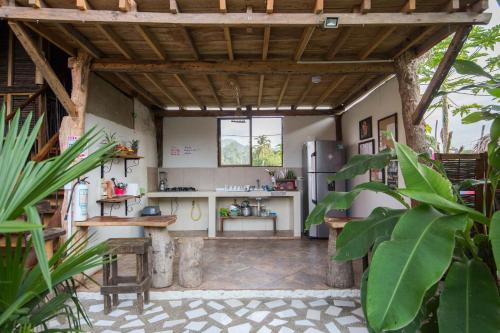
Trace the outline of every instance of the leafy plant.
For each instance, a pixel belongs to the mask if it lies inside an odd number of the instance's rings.
[[[420,156],[404,144],[395,143],[395,152],[383,152],[373,156],[356,156],[331,180],[345,180],[364,173],[373,166],[383,167],[389,160],[389,156],[395,154],[399,162],[406,187],[394,191],[383,184],[365,183],[356,186],[349,192],[335,192],[328,194],[307,217],[306,226],[322,223],[326,212],[332,209],[349,209],[360,192],[365,190],[385,193],[398,200],[406,209],[393,209],[378,207],[365,219],[348,223],[338,238],[336,260],[354,260],[366,255],[372,249],[372,260],[362,279],[361,288],[361,298],[368,325],[371,332],[395,331],[400,332],[480,332],[484,333],[497,332],[500,327],[500,300],[495,273],[500,264],[500,212],[492,213],[494,209],[493,201],[484,205],[482,213],[464,205],[459,194],[460,185],[453,187],[439,163],[434,163],[424,156]],[[479,181],[468,181],[465,187],[476,186],[476,190],[489,191],[494,198],[500,175],[500,118],[495,118],[491,131],[488,148],[489,160],[487,179]],[[419,203],[413,207],[407,206],[410,201]],[[493,252],[494,260],[489,256]]]
[[[11,265],[15,264],[24,266],[22,250],[16,247],[14,251],[18,257],[17,262],[10,261],[10,266],[4,263],[4,267],[10,267],[0,275],[0,301],[0,331],[5,331],[1,323],[9,323],[14,331],[25,329],[33,329],[47,317],[40,316],[40,321],[32,325],[30,318],[50,291],[59,292],[61,287],[71,293],[67,285],[69,278],[73,275],[82,272],[81,267],[87,268],[96,262],[76,252],[58,254],[65,260],[74,261],[75,265],[70,269],[71,275],[62,275],[66,278],[61,280],[59,275],[55,274],[55,263],[48,260],[46,254],[41,220],[35,205],[61,187],[100,165],[102,161],[109,157],[114,147],[113,143],[102,146],[86,158],[77,163],[73,162],[87,146],[97,143],[101,139],[92,128],[60,155],[40,162],[29,161],[31,150],[42,122],[41,117],[30,131],[32,114],[28,115],[23,125],[19,126],[20,112],[16,113],[7,129],[5,118],[5,106],[2,106],[0,113],[0,133],[4,134],[0,142],[0,211],[0,236],[6,236],[13,233],[30,233],[30,241],[37,258],[37,264],[30,272],[19,269],[15,270]],[[37,289],[12,289],[14,282],[23,288],[35,282],[28,279],[36,279]],[[15,277],[18,281],[6,278],[11,276],[4,272],[19,272]],[[13,302],[4,302],[2,297],[9,296]],[[23,317],[22,323],[14,318]],[[79,260],[83,265],[76,265]]]
[[[133,151],[133,152],[137,153],[138,151],[139,145],[139,141],[138,139],[134,139],[130,141],[130,147]]]

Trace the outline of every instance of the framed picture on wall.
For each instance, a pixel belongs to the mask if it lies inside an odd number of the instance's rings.
[[[385,169],[383,168],[381,169],[370,169],[370,182],[374,182],[385,183]]]
[[[388,148],[394,148],[394,142],[386,136],[385,132],[390,132],[394,138],[395,141],[398,141],[397,112],[387,117],[378,120],[378,151],[382,151]]]
[[[370,138],[373,136],[372,131],[372,117],[367,117],[369,118],[364,119],[359,122],[359,139],[361,140],[365,140]]]
[[[391,160],[387,166],[387,173],[386,171],[387,177],[387,185],[392,189],[397,189],[398,187],[398,161],[396,160]]]
[[[375,152],[375,142],[373,138],[372,140],[361,142],[358,145],[358,154],[367,155],[373,155]]]

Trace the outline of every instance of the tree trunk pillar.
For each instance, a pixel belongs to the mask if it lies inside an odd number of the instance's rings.
[[[339,261],[332,259],[336,254],[336,241],[339,234],[340,230],[334,228],[330,228],[328,244],[328,264],[326,278],[326,282],[328,286],[335,288],[351,288],[354,284],[354,275],[353,270],[352,261]]]
[[[151,238],[152,242],[152,250],[151,263],[152,271],[151,275],[152,279],[152,286],[155,288],[163,288],[171,286],[173,283],[173,267],[175,251],[175,244],[174,239],[170,237],[168,230],[165,228],[145,227],[145,232],[146,236]]]
[[[179,239],[179,250],[180,254],[179,265],[179,283],[182,287],[191,288],[198,287],[202,282],[202,262],[203,238],[199,237],[189,237]]]
[[[429,152],[429,145],[426,139],[425,126],[423,122],[417,126],[414,125],[414,120],[416,116],[416,109],[420,99],[420,89],[417,71],[417,58],[409,52],[407,52],[395,59],[396,76],[398,81],[400,94],[402,105],[402,113],[405,132],[406,144],[418,153]]]

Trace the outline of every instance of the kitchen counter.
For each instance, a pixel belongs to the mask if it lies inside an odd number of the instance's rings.
[[[208,201],[208,237],[216,237],[218,215],[217,206],[217,198],[263,198],[270,199],[274,197],[277,198],[291,198],[290,217],[292,221],[294,237],[301,237],[301,193],[298,191],[256,191],[245,192],[241,191],[226,191],[202,190],[200,191],[174,192],[149,192],[145,195],[154,202],[170,198],[206,198]]]

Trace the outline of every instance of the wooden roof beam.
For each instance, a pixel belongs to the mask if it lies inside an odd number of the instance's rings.
[[[460,27],[455,34],[449,46],[435,72],[433,77],[427,87],[415,111],[414,125],[419,125],[421,122],[428,108],[449,72],[459,53],[467,39],[468,36],[473,26],[466,26],[464,27]]]
[[[224,29],[224,37],[226,42],[226,46],[228,55],[228,59],[231,61],[234,61],[234,55],[233,50],[231,37],[230,28],[226,27]]]
[[[357,95],[359,92],[364,90],[367,85],[368,85],[374,80],[373,77],[364,77],[359,81],[355,83],[351,89],[350,89],[348,94],[343,97],[338,106],[342,107],[346,105],[347,102],[351,100],[352,97]]]
[[[177,14],[179,11],[180,13],[178,5],[176,0],[169,0],[170,10],[171,13],[173,14]]]
[[[207,84],[209,87],[209,89],[213,96],[215,100],[220,109],[222,105],[221,103],[218,95],[214,85],[209,75],[207,74],[205,75],[204,75],[206,82],[207,80]]]
[[[79,10],[84,11],[91,9],[91,8],[88,3],[87,0],[76,0],[76,6]]]
[[[138,25],[136,25],[136,29],[141,36],[146,42],[151,49],[152,49],[159,59],[163,60],[167,60],[167,56],[164,50],[159,43],[156,38],[148,29],[148,28]]]
[[[396,58],[416,45],[420,43],[426,38],[440,28],[438,27],[440,26],[430,26],[420,29],[415,33],[406,39],[406,42],[404,43],[404,47],[395,51],[394,52],[392,57],[390,58]]]
[[[226,0],[219,0],[219,11],[222,13],[227,13],[227,7]]]
[[[263,92],[264,86],[264,80],[265,76],[264,75],[260,75],[259,82],[258,97],[257,102],[257,106],[259,109],[262,103]]]
[[[325,59],[328,60],[333,60],[338,53],[342,48],[347,41],[352,31],[352,27],[344,27],[339,30],[340,32],[340,36],[338,36],[332,44],[332,45],[326,55]]]
[[[401,10],[401,12],[408,14],[409,14],[413,13],[416,9],[416,0],[406,0],[406,1]]]
[[[293,108],[295,109],[301,105],[305,99],[312,88],[314,83],[312,82],[312,78],[309,78],[309,81],[306,87],[299,98],[296,102],[294,107]]]
[[[98,24],[96,26],[101,33],[110,41],[110,43],[114,45],[116,49],[117,49],[121,52],[124,57],[130,60],[133,59],[133,52],[110,26]]]
[[[24,23],[27,27],[53,44],[66,53],[71,56],[76,56],[75,49],[64,40],[49,31],[42,25],[30,22]]]
[[[325,74],[354,74],[358,73],[363,74],[369,73],[376,74],[388,74],[395,73],[394,63],[388,62],[357,62],[351,63],[347,62],[335,63],[299,63],[292,61],[261,61],[251,62],[245,61],[223,62],[201,62],[146,61],[134,60],[108,59],[98,59],[93,62],[91,69],[95,71],[107,72],[154,73],[158,72],[174,74],[184,74],[195,73],[199,75],[206,74],[245,74],[249,75],[272,74],[308,74],[312,75]]]
[[[163,103],[162,103],[141,86],[133,79],[128,75],[123,73],[115,73],[116,76],[124,83],[125,83],[130,90],[134,91],[143,98],[147,100],[153,105],[159,106],[159,107],[163,106]]]
[[[377,78],[364,80],[363,79],[362,84],[363,86],[358,89],[353,93],[349,94],[349,98],[343,100],[342,107],[344,109],[349,106],[360,98],[368,93],[373,89],[375,88],[383,82],[389,78],[386,76],[378,76]]]
[[[268,14],[272,14],[274,9],[274,0],[266,0],[266,13]]]
[[[66,23],[81,23],[83,19],[86,24],[134,24],[144,24],[150,26],[220,27],[263,27],[267,26],[274,27],[314,27],[321,26],[327,16],[332,15],[338,17],[342,26],[361,26],[365,27],[386,25],[403,26],[441,24],[457,24],[461,25],[482,24],[488,24],[491,18],[492,13],[473,13],[463,12],[449,13],[439,12],[421,13],[417,12],[410,15],[403,13],[368,13],[364,15],[357,13],[325,13],[321,14],[307,13],[274,13],[270,15],[266,13],[252,13],[252,20],[248,20],[247,13],[182,13],[176,14],[152,12],[143,12],[139,14],[132,12],[126,12],[102,10],[87,10],[84,18],[78,9],[48,8],[34,9],[29,7],[9,6],[3,6],[0,11],[0,18],[33,22]]]
[[[476,13],[481,13],[488,9],[488,0],[477,0],[477,1],[468,7],[468,11]]]
[[[313,11],[315,14],[319,14],[323,13],[324,7],[324,0],[316,0],[315,2],[315,6]]]
[[[371,53],[390,36],[393,32],[397,30],[397,27],[393,26],[388,26],[390,27],[385,27],[381,28],[379,33],[374,39],[372,44],[370,45],[364,50],[358,56],[360,60],[364,60],[368,58]]]
[[[202,103],[189,86],[179,74],[174,74],[174,77],[187,93],[190,97],[195,103],[198,106],[202,109],[204,109],[203,103]]]
[[[120,11],[125,12],[133,11],[137,11],[137,5],[135,1],[136,0],[119,0],[118,7]]]
[[[266,61],[268,57],[269,44],[270,40],[270,36],[271,28],[269,27],[265,27],[264,32],[263,44],[262,55],[262,61]],[[265,75],[261,74],[259,78],[259,86],[257,104],[257,106],[259,109],[262,103],[262,99],[264,86]]]
[[[315,110],[310,109],[306,110],[285,110],[281,111],[271,110],[246,110],[242,112],[238,110],[234,111],[226,110],[214,111],[210,110],[198,111],[189,111],[185,110],[183,111],[161,110],[156,111],[155,114],[161,117],[221,117],[250,116],[277,116],[281,115],[286,116],[306,116],[317,115],[332,116],[342,111],[341,109]]]
[[[79,47],[89,53],[92,57],[97,58],[101,58],[105,55],[100,50],[81,33],[73,26],[69,24],[56,23],[55,26],[68,37],[74,41]]]
[[[344,76],[338,77],[334,77],[332,81],[328,87],[325,90],[316,102],[314,106],[315,106],[315,108],[321,105],[343,82],[347,78],[344,74]]]
[[[43,0],[29,0],[28,3],[28,5],[36,9],[43,8],[47,7],[46,6]]]
[[[353,11],[355,13],[365,14],[369,12],[371,9],[371,0],[361,0],[361,3],[358,5],[354,6]]]
[[[181,107],[180,103],[179,102],[157,78],[152,74],[145,73],[144,75],[163,95],[175,105]]]
[[[69,115],[76,118],[78,114],[77,107],[70,97],[68,93],[53,70],[50,66],[49,63],[21,23],[9,21],[8,23],[11,29],[14,33],[39,71],[41,72],[44,78]]]
[[[302,34],[301,39],[294,53],[293,60],[298,62],[301,58],[315,30],[315,27],[306,27],[308,28],[304,28],[304,30]]]
[[[446,5],[445,9],[448,13],[452,13],[456,12],[460,10],[460,0],[449,0],[447,5]]]

